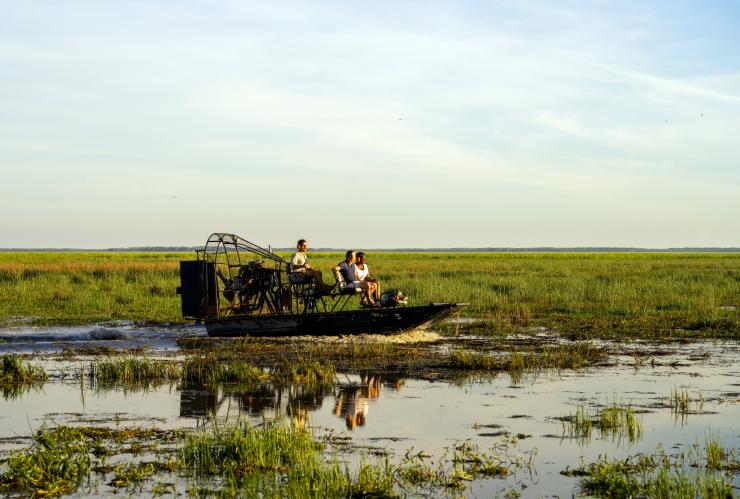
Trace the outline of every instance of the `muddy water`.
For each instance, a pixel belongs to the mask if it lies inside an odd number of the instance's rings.
[[[1,332],[0,351],[39,351],[38,359],[52,375],[42,390],[30,391],[17,398],[0,400],[0,435],[3,453],[27,444],[26,438],[43,423],[157,426],[161,428],[191,428],[215,414],[219,419],[282,417],[288,412],[305,421],[319,434],[331,433],[348,438],[353,462],[362,453],[389,453],[392,461],[400,459],[408,449],[423,450],[436,457],[456,441],[470,439],[485,449],[515,436],[516,443],[509,445],[509,454],[533,457],[531,468],[525,467],[509,477],[475,481],[465,494],[485,497],[516,489],[523,497],[570,496],[578,492],[576,479],[559,474],[563,469],[577,467],[580,461],[592,462],[605,453],[613,459],[641,452],[651,453],[660,445],[669,452],[677,452],[710,436],[718,436],[725,447],[740,449],[740,346],[735,342],[714,342],[652,345],[641,343],[610,345],[620,352],[613,367],[578,371],[530,373],[514,380],[507,373],[491,378],[452,383],[393,377],[369,372],[340,373],[336,388],[316,394],[294,387],[278,389],[268,386],[248,392],[223,387],[211,392],[198,387],[168,386],[145,390],[93,390],[73,374],[86,364],[85,359],[60,360],[49,354],[73,343],[127,347],[147,345],[153,354],[168,354],[176,348],[174,340],[178,335],[203,335],[201,329],[141,329],[127,325],[104,328],[60,328],[28,332],[24,342],[17,330]],[[593,409],[616,401],[633,405],[643,426],[642,436],[631,441],[625,436],[602,435],[595,429],[590,439],[570,438],[559,418],[573,413],[580,404]],[[685,389],[692,399],[689,414],[674,414],[667,403],[672,389]],[[632,351],[651,350],[660,352],[636,365]],[[740,488],[740,478],[735,476],[735,486]]]

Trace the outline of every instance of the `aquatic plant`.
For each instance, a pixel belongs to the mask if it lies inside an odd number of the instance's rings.
[[[153,360],[146,357],[128,356],[123,358],[107,359],[99,359],[90,363],[88,369],[88,376],[92,383],[99,385],[121,384],[146,387],[169,382],[178,382],[181,376],[181,369],[177,362]]]
[[[393,497],[397,495],[393,490],[393,469],[388,463],[380,464],[360,463],[359,469],[354,473],[334,459],[326,463],[321,453],[323,445],[313,439],[310,433],[293,426],[266,422],[259,428],[243,421],[233,425],[219,427],[215,423],[202,431],[185,436],[180,453],[180,460],[199,477],[218,476],[223,479],[222,487],[226,490],[239,490],[241,494],[251,495],[291,497]]]
[[[703,445],[695,444],[685,452],[667,454],[660,445],[653,454],[639,454],[622,459],[610,460],[605,456],[600,456],[596,462],[573,469],[565,469],[561,474],[580,477],[579,483],[582,493],[599,497],[659,497],[663,498],[682,497],[729,498],[734,496],[732,476],[740,470],[740,464],[736,461],[734,452],[727,451],[717,438],[707,437]]]
[[[407,450],[396,470],[399,483],[404,489],[422,488],[431,491],[438,489],[452,489],[460,491],[466,488],[471,481],[483,478],[505,477],[522,469],[531,469],[537,451],[534,449],[524,455],[520,454],[510,455],[510,447],[515,441],[507,437],[487,451],[469,440],[454,442],[435,463],[430,460],[431,456],[421,451],[416,452],[413,448]]]
[[[639,439],[642,435],[642,422],[636,417],[630,404],[625,405],[614,401],[611,405],[597,408],[594,414],[590,412],[586,406],[582,405],[577,407],[575,413],[561,418],[563,426],[563,433],[576,438],[587,438],[591,436],[593,429],[597,429],[600,434],[618,438],[625,437],[631,442]]]
[[[35,365],[22,361],[20,356],[12,354],[4,354],[0,359],[0,384],[25,383],[30,383],[43,382],[48,378],[47,374],[41,366]]]
[[[606,359],[608,354],[606,349],[594,346],[589,342],[577,342],[573,343],[555,346],[544,346],[539,350],[527,352],[513,350],[505,354],[495,355],[460,349],[451,350],[448,359],[450,366],[454,369],[469,370],[518,372],[528,369],[576,369],[602,362]]]
[[[294,362],[287,362],[279,363],[271,368],[270,377],[273,382],[281,384],[301,384],[317,386],[333,386],[336,378],[336,373],[333,364],[307,360],[302,358]]]
[[[48,378],[48,376],[43,367],[23,361],[20,356],[11,354],[4,354],[0,359],[0,394],[5,398],[14,398],[19,396],[28,390],[35,388],[40,388]]]
[[[184,382],[212,385],[220,383],[238,383],[251,384],[269,380],[269,374],[261,369],[247,362],[233,360],[231,361],[220,361],[213,356],[207,355],[205,356],[192,356],[186,359],[182,367],[182,378]]]
[[[73,492],[85,481],[89,478],[91,462],[88,442],[78,434],[55,430],[48,431],[43,428],[35,434],[30,448],[22,451],[13,452],[7,460],[5,472],[0,477],[0,491],[23,493],[36,496],[57,496]]]

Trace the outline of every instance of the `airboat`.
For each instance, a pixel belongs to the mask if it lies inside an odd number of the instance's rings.
[[[204,247],[196,251],[196,259],[180,262],[180,286],[176,290],[181,296],[182,317],[204,324],[209,336],[220,337],[243,336],[280,336],[303,335],[330,336],[350,334],[388,334],[427,328],[459,312],[468,303],[431,303],[421,306],[406,306],[392,300],[386,307],[364,309],[355,307],[359,290],[338,282],[330,293],[320,293],[313,282],[309,282],[290,272],[290,264],[271,250],[259,246],[233,234],[214,233],[208,239]]]

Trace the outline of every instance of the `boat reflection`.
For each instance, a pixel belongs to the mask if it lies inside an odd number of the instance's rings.
[[[309,413],[321,409],[325,397],[334,396],[333,412],[336,416],[344,419],[349,430],[365,425],[370,402],[379,400],[383,386],[398,392],[405,382],[405,378],[397,376],[384,376],[368,374],[359,374],[359,382],[350,382],[332,387],[311,387],[302,385],[280,386],[267,384],[248,388],[223,385],[213,387],[186,384],[181,387],[180,402],[180,416],[199,419],[218,417],[227,417],[235,411],[239,414],[246,414],[251,417],[289,415],[295,424],[302,427],[306,425]]]

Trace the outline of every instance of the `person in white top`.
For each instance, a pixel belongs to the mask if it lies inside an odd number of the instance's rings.
[[[290,269],[291,273],[303,273],[309,280],[314,280],[316,283],[316,287],[320,292],[329,293],[333,288],[333,286],[325,284],[323,280],[322,272],[311,268],[308,262],[306,252],[308,249],[308,242],[304,239],[300,239],[297,243],[296,247],[298,251],[291,256],[290,263]]]
[[[375,307],[380,307],[380,286],[378,281],[369,275],[369,269],[366,263],[367,258],[364,252],[356,252],[356,261],[352,266],[356,278],[360,285],[365,291],[366,297],[365,295],[366,304]]]

